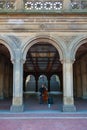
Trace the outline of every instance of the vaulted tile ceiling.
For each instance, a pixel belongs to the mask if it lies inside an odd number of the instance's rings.
[[[58,52],[55,47],[54,48],[51,44],[47,43],[38,43],[34,45],[29,49],[29,50],[27,54],[26,60],[27,59],[24,67],[26,71],[32,71],[30,72],[34,71],[37,72],[41,72],[45,71],[45,73],[55,72],[57,71],[61,71],[61,64],[59,60],[59,56]]]

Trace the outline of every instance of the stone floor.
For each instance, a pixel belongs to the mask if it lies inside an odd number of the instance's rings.
[[[11,98],[10,100],[8,99],[4,100],[0,100],[0,130],[87,130],[87,100],[77,99],[75,101],[75,105],[77,109],[77,112],[73,113],[63,113],[62,110],[62,96],[56,95],[51,95],[53,98],[53,103],[50,108],[49,108],[47,103],[41,104],[39,104],[39,97],[36,95],[30,95],[24,99],[24,108],[25,108],[23,113],[12,113],[8,110],[10,110],[11,102]]]
[[[53,104],[49,107],[47,103],[41,104],[39,104],[39,96],[35,94],[31,94],[29,95],[28,96],[24,98],[24,111],[36,111],[36,110],[40,111],[38,110],[42,111],[40,110],[45,111],[51,111],[49,110],[53,111],[57,111],[61,112],[62,110],[63,103],[62,99],[62,95],[52,95],[54,94],[50,95],[53,99]],[[83,99],[85,100],[79,98],[77,99],[75,99],[75,105],[78,113],[79,112],[87,111],[87,99]],[[11,99],[3,99],[5,100],[0,100],[0,111],[9,111],[10,109],[11,103],[12,105]]]
[[[87,113],[77,113],[79,114],[75,113],[71,114],[70,113],[62,114],[53,112],[48,113],[44,112],[38,113],[39,112],[33,113],[34,112],[30,113],[22,113],[18,114],[4,113],[5,114],[1,113],[0,116],[0,130],[87,130]]]

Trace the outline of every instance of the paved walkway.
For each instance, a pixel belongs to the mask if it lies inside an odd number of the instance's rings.
[[[29,98],[24,100],[24,106],[25,108],[23,113],[12,113],[8,110],[10,110],[11,102],[11,100],[0,100],[0,130],[87,130],[87,100],[85,100],[79,99],[75,100],[75,105],[77,109],[77,112],[75,113],[65,113],[61,112],[62,100],[61,98],[57,96],[52,98],[54,98],[54,104],[50,106],[52,107],[50,109],[47,104],[39,104],[39,101],[37,95],[36,97],[31,95]]]
[[[55,113],[50,113],[42,112],[44,113],[38,112],[36,111],[35,113],[31,112],[33,113],[23,113],[17,114],[13,113],[15,114],[9,113],[1,113],[0,116],[0,130],[87,130],[87,113],[74,113],[70,114],[69,112],[69,114],[67,113],[63,114],[54,112]]]

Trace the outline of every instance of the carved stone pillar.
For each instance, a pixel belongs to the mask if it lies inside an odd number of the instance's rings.
[[[76,111],[76,109],[74,105],[73,90],[73,70],[72,63],[73,65],[72,61],[68,60],[67,61],[63,61],[63,111],[66,112],[71,112]]]
[[[16,0],[15,3],[15,9],[18,10],[24,9],[24,1],[22,0]]]
[[[20,50],[16,50],[16,57],[14,61],[13,62],[13,99],[11,109],[11,111],[16,112],[22,112],[23,110],[23,63],[20,57],[21,57],[20,52]]]

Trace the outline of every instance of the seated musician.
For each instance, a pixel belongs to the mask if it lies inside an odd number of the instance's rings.
[[[48,100],[48,92],[46,87],[43,83],[40,89],[39,88],[40,96],[40,104],[42,104]]]
[[[48,91],[45,85],[44,84],[44,88],[43,97],[43,101],[46,102],[48,101]]]

